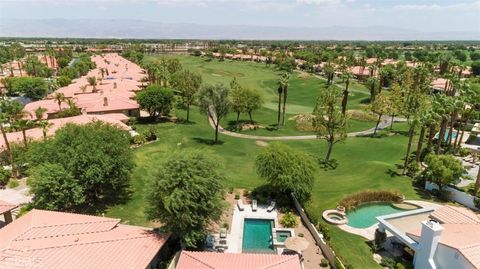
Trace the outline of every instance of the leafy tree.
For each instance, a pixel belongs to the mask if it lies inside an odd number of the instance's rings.
[[[326,89],[321,91],[320,96],[314,109],[313,114],[314,118],[313,125],[317,133],[318,138],[326,140],[328,144],[328,148],[324,163],[329,163],[331,153],[334,145],[335,144],[346,139],[347,135],[346,131],[347,127],[347,120],[346,115],[342,114],[342,107],[338,104],[338,100],[342,95],[341,91],[334,86],[330,86]]]
[[[172,81],[172,85],[175,90],[178,94],[179,98],[177,105],[182,109],[185,109],[187,112],[187,122],[189,121],[190,107],[195,104],[198,91],[199,91],[202,83],[202,77],[198,74],[191,72],[187,70],[183,70],[183,71],[175,73]]]
[[[174,95],[173,90],[168,88],[164,88],[158,85],[149,85],[146,89],[142,91],[137,93],[136,99],[142,109],[146,110],[150,115],[152,117],[168,116],[170,112],[173,107]]]
[[[23,67],[27,73],[28,74],[32,76],[47,78],[52,76],[53,72],[53,70],[49,68],[48,67],[47,65],[39,61],[37,57],[33,55],[28,57],[27,58],[23,66]]]
[[[72,80],[67,76],[61,76],[57,78],[57,82],[60,87],[64,87],[69,85],[70,83],[71,85]]]
[[[464,170],[461,162],[450,155],[441,155],[429,154],[425,159],[426,168],[423,172],[425,179],[436,184],[439,188],[440,191],[442,191],[444,186],[456,182],[462,175]]]
[[[382,93],[378,94],[373,103],[370,104],[369,109],[372,112],[379,116],[378,117],[373,135],[376,135],[379,123],[380,123],[382,116],[390,112],[391,102],[389,98],[386,94],[382,92]]]
[[[303,202],[307,201],[310,197],[314,182],[314,177],[316,170],[315,162],[312,157],[302,152],[281,143],[276,142],[270,144],[261,151],[257,157],[255,163],[256,171],[261,177],[265,178],[267,182],[274,190],[287,196],[293,192],[299,201]]]
[[[219,125],[221,120],[228,115],[229,110],[230,106],[230,102],[229,89],[221,84],[215,85],[208,85],[202,88],[199,93],[200,107],[201,112],[207,115],[213,123],[215,127],[215,137],[214,142],[217,143],[218,141],[218,135]]]
[[[249,115],[250,122],[254,122],[253,120],[252,113],[262,107],[264,102],[262,96],[258,90],[250,89],[247,88],[245,91],[245,97],[246,99],[244,103],[244,108],[245,112]]]
[[[476,61],[480,60],[480,52],[478,51],[474,51],[470,53],[470,58],[472,61]]]
[[[94,122],[83,125],[69,124],[57,131],[55,137],[41,142],[32,143],[29,148],[28,157],[28,162],[33,169],[43,164],[55,164],[61,166],[82,187],[85,203],[75,210],[82,211],[94,211],[117,201],[121,198],[129,182],[129,175],[134,166],[132,152],[130,148],[130,137],[128,133],[111,125],[100,122]]]
[[[4,188],[8,183],[11,176],[11,172],[8,170],[3,168],[3,166],[0,166],[0,189]]]
[[[370,92],[370,102],[374,102],[376,97],[376,96],[379,92],[380,86],[381,88],[380,81],[375,77],[371,77],[367,79],[366,84],[366,85]]]
[[[186,246],[192,248],[198,246],[204,238],[207,232],[209,225],[220,220],[222,214],[224,209],[223,194],[223,187],[222,182],[225,181],[225,177],[219,173],[219,163],[217,159],[199,151],[179,151],[170,155],[161,166],[155,177],[151,182],[149,188],[149,192],[147,196],[148,206],[147,213],[149,218],[153,220],[157,220],[164,224],[165,229],[180,237]]]
[[[61,165],[54,163],[45,163],[34,167],[31,171],[31,175],[29,178],[29,183],[31,191],[34,195],[32,202],[33,207],[41,209],[73,212],[78,211],[78,207],[82,205],[85,201],[83,186]]]
[[[235,77],[231,84],[230,83],[231,90],[230,94],[231,98],[231,110],[237,114],[236,120],[238,125],[239,122],[240,114],[245,112],[247,98],[246,94],[246,89],[242,87],[237,83]]]
[[[41,99],[47,94],[48,90],[48,86],[43,78],[33,77],[19,77],[13,79],[12,85],[12,89],[13,93],[26,95],[24,96],[37,100]]]
[[[471,64],[472,73],[475,77],[476,76],[480,75],[480,61],[476,61]]]

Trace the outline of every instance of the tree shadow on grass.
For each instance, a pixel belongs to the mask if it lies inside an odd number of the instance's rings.
[[[394,178],[395,177],[400,177],[401,175],[401,174],[394,170],[389,168],[388,170],[387,168],[386,175],[387,173],[390,177]]]
[[[337,160],[335,159],[330,159],[327,163],[323,157],[317,157],[319,165],[319,167],[325,171],[335,170],[338,166],[339,164]]]
[[[213,139],[209,139],[198,137],[194,137],[193,140],[200,144],[203,144],[212,146],[217,145],[221,145],[225,143],[219,139],[216,143]]]
[[[176,118],[178,119],[174,122],[177,124],[186,125],[194,125],[197,123],[195,122],[190,120],[188,121],[184,118]]]
[[[265,127],[267,128],[264,128],[268,131],[278,131],[279,129],[277,124],[275,123],[276,124],[271,124]]]
[[[367,98],[363,98],[365,99],[360,100],[360,104],[370,104],[371,102],[371,98],[369,97]]]

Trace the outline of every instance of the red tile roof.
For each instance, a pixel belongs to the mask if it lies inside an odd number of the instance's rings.
[[[12,204],[2,200],[0,200],[0,214],[4,214],[4,213],[9,211],[17,207],[17,205]]]
[[[182,251],[176,266],[176,269],[301,269],[299,258],[297,255],[283,255],[265,254],[227,253],[205,252],[200,252]]]
[[[168,238],[168,234],[159,235],[148,229],[144,228],[119,224],[120,220],[109,218],[59,212],[39,210],[35,209],[0,230],[0,268],[69,268],[73,269],[88,268],[145,268],[149,265]]]

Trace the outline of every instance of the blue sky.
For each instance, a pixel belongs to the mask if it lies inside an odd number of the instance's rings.
[[[245,25],[317,27],[340,26],[385,26],[426,31],[480,31],[480,0],[474,0],[96,0],[0,0],[0,20],[12,18],[31,18],[35,19],[66,18],[80,18],[93,19],[110,18],[123,19],[127,18],[166,22],[207,24],[212,25]]]

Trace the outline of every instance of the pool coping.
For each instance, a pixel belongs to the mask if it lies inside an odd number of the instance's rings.
[[[230,233],[230,239],[228,243],[228,248],[225,252],[234,253],[242,253],[243,239],[243,232],[244,218],[273,220],[274,224],[274,228],[279,227],[278,217],[276,209],[270,212],[267,211],[268,206],[258,205],[257,211],[252,211],[251,205],[246,204],[243,211],[240,211],[237,206],[234,207],[232,219],[232,227]]]
[[[370,240],[374,240],[374,236],[375,232],[379,225],[379,221],[373,225],[366,228],[357,228],[350,226],[347,224],[339,225],[335,225],[344,231],[353,234],[358,235],[370,241]],[[413,200],[407,200],[403,203],[408,203],[413,205],[418,206],[418,209],[412,209],[414,210],[418,210],[428,208],[436,208],[440,205],[437,204],[425,201]],[[405,212],[400,212],[395,214],[400,214],[405,213]],[[411,210],[406,210],[406,212],[413,211]],[[388,214],[384,216],[391,215],[393,214]]]

